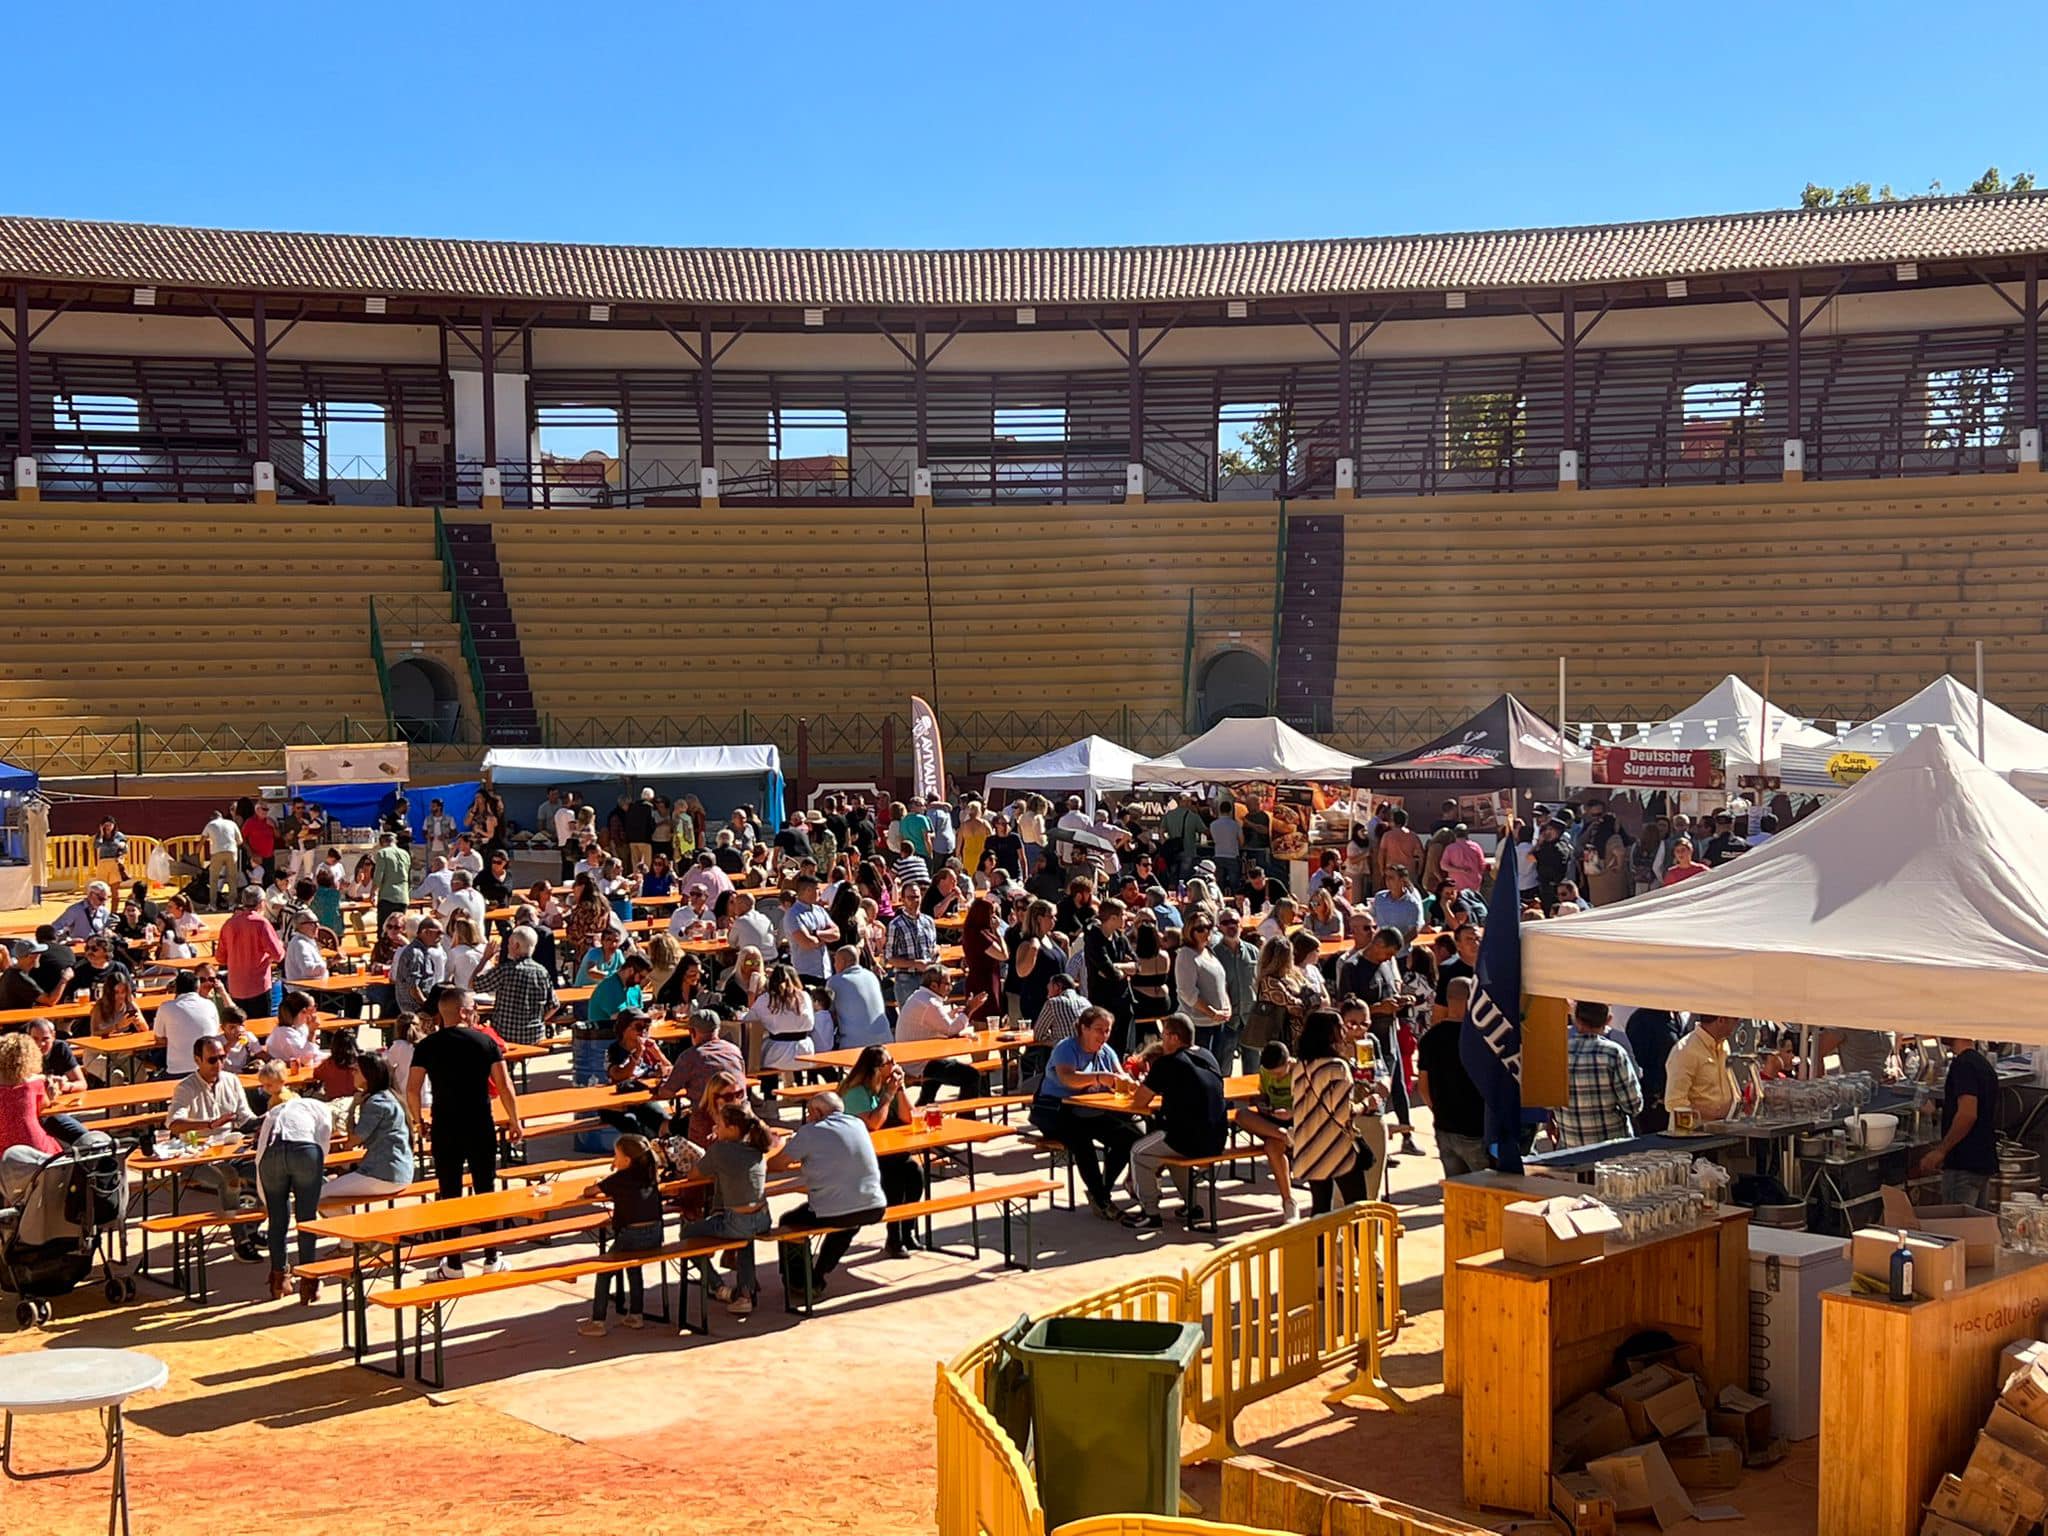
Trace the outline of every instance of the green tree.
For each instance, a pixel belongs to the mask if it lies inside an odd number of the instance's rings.
[[[1875,202],[1887,203],[1901,200],[1889,183],[1882,184],[1874,194],[1868,181],[1848,184],[1838,188],[1808,182],[1802,191],[1800,206],[1808,209],[1826,207],[1865,205]],[[2031,192],[2037,186],[2033,172],[2023,172],[2006,181],[1996,166],[1992,166],[1969,185],[1969,195],[1996,195]],[[1938,179],[1931,182],[1924,193],[1907,195],[1908,199],[1919,196],[1936,197],[1944,195],[1944,184]]]
[[[1525,402],[1512,391],[1487,391],[1453,395],[1446,402],[1445,470],[1491,472],[1508,467],[1522,460]]]
[[[1269,475],[1294,466],[1298,457],[1298,445],[1292,441],[1285,409],[1277,405],[1269,408],[1241,431],[1238,447],[1220,452],[1218,463],[1220,473],[1233,476]]]

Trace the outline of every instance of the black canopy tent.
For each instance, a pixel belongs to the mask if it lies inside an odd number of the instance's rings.
[[[1559,765],[1557,729],[1511,694],[1503,694],[1456,728],[1418,747],[1355,768],[1352,785],[1374,795],[1397,796],[1412,808],[1433,807],[1436,800],[1513,791],[1519,810],[1536,801],[1556,804],[1563,796]]]

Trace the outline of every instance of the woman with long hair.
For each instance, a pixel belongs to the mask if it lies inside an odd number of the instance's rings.
[[[1284,935],[1267,939],[1260,950],[1254,974],[1254,1003],[1241,1043],[1244,1048],[1258,1049],[1274,1038],[1291,1045],[1305,1015],[1309,993],[1307,982],[1295,964],[1291,943]]]
[[[747,1021],[758,1029],[760,1035],[759,1068],[764,1073],[801,1070],[799,1059],[816,1049],[812,1036],[814,1007],[795,970],[786,964],[776,964],[768,973],[766,985],[747,1011]]]
[[[1136,962],[1136,971],[1130,978],[1133,1026],[1131,1040],[1134,1047],[1159,1034],[1158,1022],[1173,1012],[1172,957],[1164,948],[1156,924],[1146,920],[1130,929],[1131,950]]]
[[[1013,998],[1017,1017],[1026,1025],[1034,1024],[1047,999],[1051,976],[1064,970],[1068,958],[1054,931],[1055,908],[1042,898],[1031,898],[1025,907],[1022,919],[1011,931],[1011,952],[1003,981],[1006,1003]]]
[[[471,913],[458,907],[448,918],[443,947],[447,957],[446,981],[450,984],[466,988],[481,964],[484,949],[483,940]]]
[[[1000,1012],[1003,992],[1003,973],[1009,957],[998,923],[995,904],[985,895],[977,895],[967,906],[961,936],[964,957],[965,993],[970,999],[978,997],[982,1000],[973,1006],[970,1017],[978,1021],[985,1013]]]
[[[724,980],[720,995],[720,1008],[728,1017],[737,1019],[747,1014],[766,987],[768,978],[766,964],[762,951],[749,944],[737,952],[734,965]]]
[[[257,1074],[269,1105],[257,1132],[254,1152],[257,1180],[268,1215],[269,1285],[273,1299],[283,1299],[289,1284],[287,1239],[295,1215],[298,1222],[297,1261],[302,1266],[313,1262],[316,1241],[303,1224],[317,1216],[322,1191],[326,1155],[332,1136],[332,1110],[324,1101],[295,1094],[287,1082],[287,1066],[274,1059],[260,1064]],[[300,1278],[297,1292],[302,1305],[309,1305],[318,1297],[318,1279]]]
[[[601,894],[595,881],[586,875],[578,875],[573,889],[570,908],[565,921],[566,954],[576,963],[596,944],[601,934],[617,924],[616,916]]]
[[[912,1123],[913,1113],[902,1068],[896,1064],[888,1047],[878,1044],[865,1046],[839,1090],[847,1113],[863,1121],[871,1132]],[[916,1161],[907,1153],[878,1157],[884,1194],[889,1204],[908,1203],[923,1198],[925,1183]],[[889,1224],[886,1251],[892,1259],[920,1247],[915,1220]]]
[[[668,1008],[676,1017],[686,1017],[689,1011],[703,1005],[700,996],[704,982],[703,963],[699,954],[682,952],[678,944],[678,956],[673,970],[655,992],[654,1002]],[[658,934],[656,942],[668,936]],[[650,953],[656,953],[651,944]]]
[[[101,978],[90,1013],[88,1034],[113,1035],[147,1030],[149,1025],[138,1004],[132,972],[116,964]]]
[[[409,1126],[400,1090],[394,1085],[392,1064],[385,1054],[371,1053],[358,1056],[353,1062],[354,1094],[348,1109],[347,1147],[361,1147],[365,1154],[359,1166],[328,1181],[321,1192],[322,1206],[345,1203],[400,1192],[413,1181],[415,1167]]]
[[[1333,1192],[1341,1192],[1347,1204],[1367,1199],[1367,1183],[1362,1151],[1353,1132],[1352,1069],[1340,1045],[1344,1026],[1338,1012],[1318,1008],[1305,1016],[1291,1076],[1292,1106],[1290,1161],[1292,1176],[1309,1184],[1312,1216],[1326,1214],[1333,1206]]]

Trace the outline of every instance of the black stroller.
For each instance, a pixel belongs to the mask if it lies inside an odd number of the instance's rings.
[[[11,1304],[16,1325],[25,1329],[47,1321],[52,1314],[48,1298],[65,1295],[86,1281],[97,1263],[102,1272],[106,1299],[113,1304],[135,1299],[135,1279],[117,1269],[106,1245],[119,1224],[125,1203],[125,1173],[112,1138],[90,1130],[72,1146],[52,1156],[21,1146],[0,1154],[0,1306]]]

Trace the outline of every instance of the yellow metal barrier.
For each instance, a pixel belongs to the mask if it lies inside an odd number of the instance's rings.
[[[167,857],[174,865],[180,862],[191,862],[204,869],[208,862],[208,841],[203,835],[182,835],[163,839],[161,846]]]
[[[81,888],[96,876],[97,862],[92,838],[84,835],[66,834],[49,836],[46,841],[46,871],[43,883],[49,889]]]
[[[1393,1206],[1374,1202],[1238,1240],[1184,1275],[1148,1277],[1084,1296],[1040,1314],[1200,1323],[1207,1341],[1188,1374],[1183,1394],[1185,1416],[1208,1432],[1205,1441],[1183,1456],[1189,1464],[1236,1455],[1232,1433],[1237,1413],[1251,1403],[1311,1379],[1341,1362],[1353,1365],[1352,1377],[1325,1400],[1365,1397],[1403,1407],[1382,1376],[1381,1360],[1405,1320],[1400,1307],[1397,1246],[1402,1227]],[[992,1336],[940,1367],[935,1410],[938,1422],[939,1536],[1046,1536],[1034,1481],[1022,1455],[982,1406],[986,1374],[1001,1340]],[[1068,1523],[1051,1536],[1191,1536],[1249,1530],[1186,1518],[1130,1515]]]
[[[122,862],[131,881],[146,878],[149,856],[163,846],[159,839],[143,835],[131,835],[126,837],[126,847]]]

